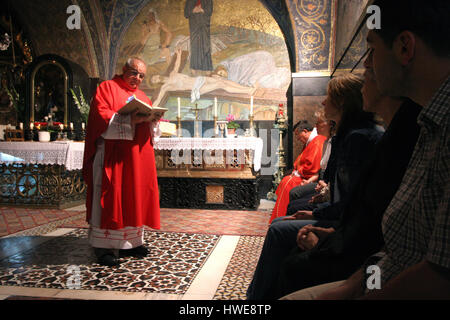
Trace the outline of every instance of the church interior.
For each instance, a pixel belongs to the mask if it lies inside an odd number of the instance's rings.
[[[300,120],[314,121],[315,113],[322,109],[329,78],[342,73],[358,73],[363,71],[362,61],[366,53],[365,28],[360,27],[371,0],[212,0],[214,5],[211,21],[211,52],[213,69],[200,74],[189,64],[194,55],[189,32],[189,21],[182,15],[186,0],[106,0],[52,1],[4,0],[0,10],[0,241],[0,300],[244,300],[259,257],[275,202],[274,192],[282,174],[291,169],[303,146],[294,136],[292,126]],[[141,90],[168,110],[164,119],[178,128],[169,137],[161,137],[154,147],[161,205],[159,230],[147,229],[143,239],[150,252],[145,258],[123,257],[117,267],[100,266],[88,242],[85,201],[87,189],[82,176],[82,163],[89,104],[99,84],[119,73],[130,56],[141,57],[147,64],[147,73]],[[267,57],[277,73],[247,83],[230,80],[231,74],[248,75],[249,56],[257,53]],[[170,82],[172,77],[184,77],[186,82],[165,90],[152,81],[155,75]],[[231,114],[239,126],[236,134],[226,132],[227,119]],[[213,156],[230,160],[223,164],[209,164],[205,155],[215,149]],[[227,65],[228,79],[211,74],[220,64]],[[265,68],[254,64],[254,74],[268,68],[269,62],[263,62]],[[181,130],[190,142],[180,142]],[[209,82],[212,89],[202,90]]]

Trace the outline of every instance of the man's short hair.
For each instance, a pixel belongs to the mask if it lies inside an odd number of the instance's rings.
[[[135,61],[139,61],[143,63],[145,65],[146,65],[145,60],[144,62],[141,58],[135,57],[132,57],[128,58],[125,64],[125,67],[128,68],[132,68],[132,66]]]
[[[306,129],[308,131],[312,131],[314,127],[314,126],[310,124],[307,120],[300,120],[294,125],[293,130],[294,132],[297,128],[300,131],[302,131]]]
[[[412,32],[422,39],[426,45],[430,47],[437,56],[448,57],[450,50],[450,41],[449,37],[450,23],[449,13],[450,11],[450,0],[375,0],[373,4],[379,7],[381,12],[381,29],[373,29],[384,41],[391,48],[396,37],[402,32],[406,30]]]

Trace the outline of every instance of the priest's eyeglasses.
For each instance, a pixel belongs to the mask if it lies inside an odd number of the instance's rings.
[[[145,77],[145,73],[140,73],[136,70],[132,68],[128,68],[127,73],[128,71],[130,75],[134,77],[139,77],[137,78],[144,79]]]

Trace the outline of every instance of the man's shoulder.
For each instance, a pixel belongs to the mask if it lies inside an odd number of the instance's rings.
[[[420,121],[425,118],[429,119],[437,125],[441,127],[445,127],[449,120],[450,106],[450,75],[440,87],[434,95],[429,104],[422,112],[419,116]]]
[[[108,89],[113,87],[117,87],[120,85],[113,79],[109,80],[102,81],[98,86],[97,89],[104,89],[102,90]]]

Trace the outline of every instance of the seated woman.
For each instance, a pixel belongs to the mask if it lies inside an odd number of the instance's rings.
[[[336,206],[339,202],[347,197],[354,184],[358,181],[361,170],[365,161],[370,158],[377,142],[384,133],[374,120],[374,113],[364,112],[361,91],[363,82],[359,77],[351,74],[331,79],[328,85],[327,96],[323,103],[325,107],[325,115],[328,120],[333,120],[336,124],[336,134],[332,139],[331,155],[327,167],[327,171],[330,177],[331,206],[319,209],[312,214],[305,215],[299,214],[292,218],[299,220],[290,220],[276,219],[269,228],[253,279],[246,294],[248,299],[264,299],[273,298],[281,263],[293,248],[297,248],[297,235],[299,230],[306,225],[317,225],[320,220],[320,227],[330,227],[336,225],[339,218],[328,214],[327,208]]]
[[[289,192],[296,186],[309,183],[313,180],[317,180],[322,154],[323,143],[327,138],[326,136],[318,135],[316,131],[313,131],[314,127],[305,120],[298,122],[294,127],[294,135],[305,145],[303,150],[294,163],[293,169],[292,173],[284,177],[276,190],[277,200],[273,210],[269,224],[274,218],[285,216],[287,207],[289,202]]]

